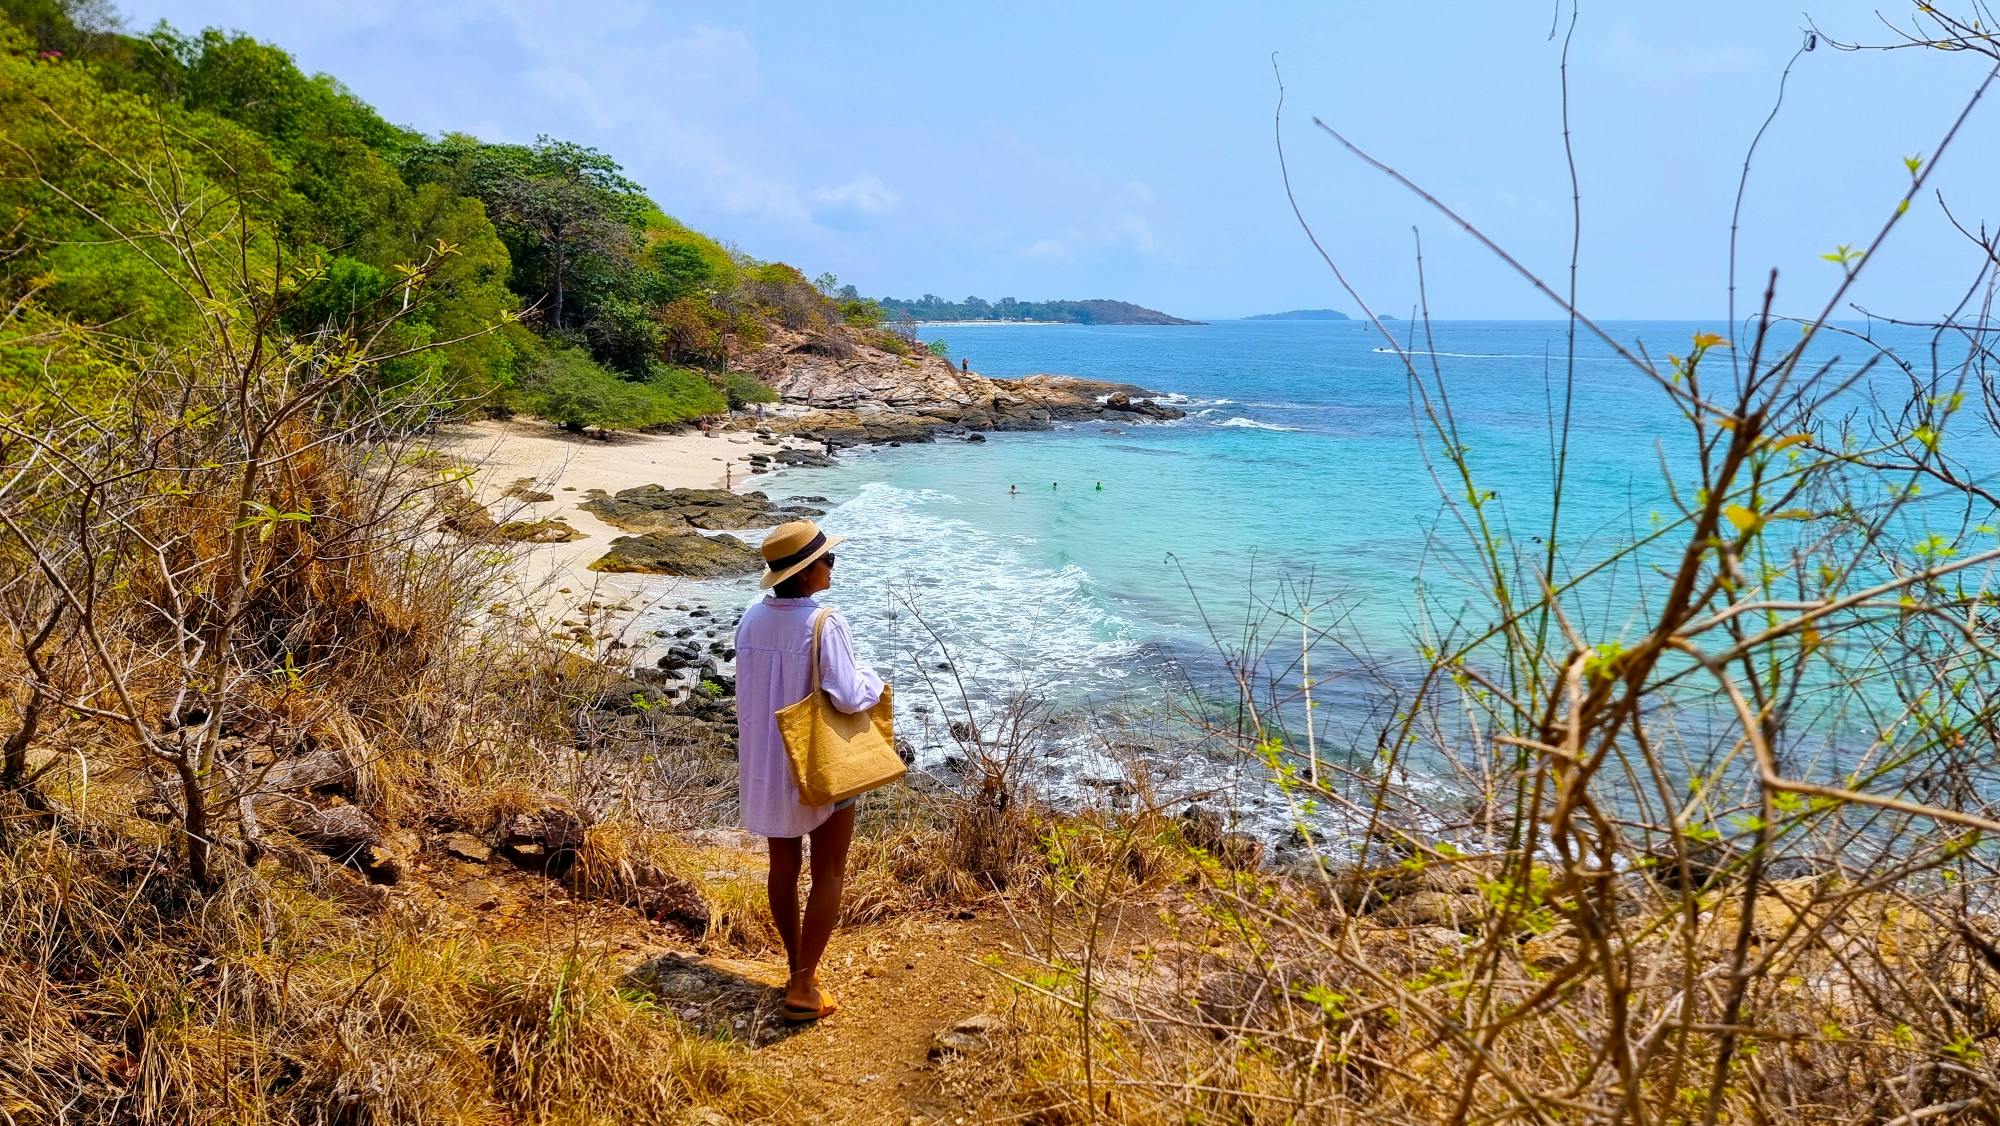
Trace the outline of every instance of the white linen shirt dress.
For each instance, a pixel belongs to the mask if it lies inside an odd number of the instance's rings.
[[[738,720],[741,821],[743,829],[760,836],[786,838],[803,836],[820,826],[836,810],[836,804],[806,806],[797,788],[774,713],[806,697],[810,686],[812,619],[821,606],[811,598],[780,598],[769,594],[745,611],[736,632],[736,700]],[[821,634],[821,684],[835,708],[852,714],[873,706],[883,694],[883,680],[873,671],[856,664],[848,628],[837,612],[830,612]]]

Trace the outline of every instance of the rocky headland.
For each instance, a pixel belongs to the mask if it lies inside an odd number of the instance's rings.
[[[1047,430],[1060,422],[1112,418],[1134,421],[1179,419],[1184,413],[1141,386],[1058,375],[1035,375],[1017,379],[989,378],[918,349],[901,355],[850,336],[837,337],[775,330],[762,348],[736,359],[737,365],[774,389],[782,402],[758,416],[738,417],[724,424],[725,428],[811,437],[837,448],[863,444],[934,441],[940,436],[973,437],[983,432]]]

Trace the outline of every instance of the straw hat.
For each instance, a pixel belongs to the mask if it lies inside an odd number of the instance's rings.
[[[843,541],[846,537],[825,535],[812,520],[800,520],[779,525],[768,534],[760,548],[767,569],[760,585],[760,589],[769,589],[797,573]]]

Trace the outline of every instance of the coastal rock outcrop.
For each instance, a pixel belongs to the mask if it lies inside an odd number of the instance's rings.
[[[738,420],[728,428],[810,436],[837,448],[856,445],[927,442],[944,433],[1049,429],[1058,422],[1105,417],[1169,420],[1184,417],[1179,409],[1156,400],[1143,388],[1133,385],[1047,374],[1014,379],[991,379],[923,351],[898,354],[855,339],[836,349],[807,334],[775,330],[764,347],[732,360],[778,392],[782,405],[760,418]]]
[[[824,510],[802,505],[776,506],[763,492],[734,492],[722,489],[669,489],[656,484],[633,487],[610,495],[600,490],[590,490],[580,506],[606,523],[626,531],[639,532],[742,529],[768,527],[791,520],[822,515]]]
[[[655,531],[613,540],[606,554],[588,566],[594,572],[662,574],[690,578],[712,578],[749,574],[762,565],[758,550],[735,536],[725,535],[708,536],[698,532]]]

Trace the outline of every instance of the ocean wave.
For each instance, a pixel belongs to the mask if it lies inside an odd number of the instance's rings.
[[[1195,397],[1179,392],[1164,392],[1162,393],[1149,393],[1133,396],[1138,399],[1150,400],[1159,404],[1179,407],[1228,405],[1236,402],[1228,398],[1207,398]],[[1100,406],[1108,402],[1111,393],[1096,395],[1093,400]]]
[[[1384,347],[1375,347],[1370,351],[1380,354],[1402,354],[1414,356],[1429,356],[1449,358],[1512,359],[1539,359],[1544,358],[1542,354],[1493,354],[1422,350],[1418,349],[1399,349]]]
[[[1231,418],[1215,425],[1221,427],[1246,428],[1285,432],[1296,432],[1302,428],[1258,421],[1238,416]]]
[[[1073,563],[1051,568],[1035,561],[1033,537],[1002,536],[939,510],[962,503],[953,493],[874,482],[819,521],[828,533],[849,535],[851,547],[841,549],[837,586],[824,598],[850,622],[858,655],[896,684],[896,727],[918,750],[921,764],[934,765],[957,749],[948,726],[970,715],[980,730],[996,734],[1006,718],[1008,702],[1018,695],[1076,697],[1108,690],[1132,671],[1138,649],[1127,622],[1105,604],[1091,575]],[[688,595],[710,604],[746,605],[761,596],[749,579],[690,586]]]

